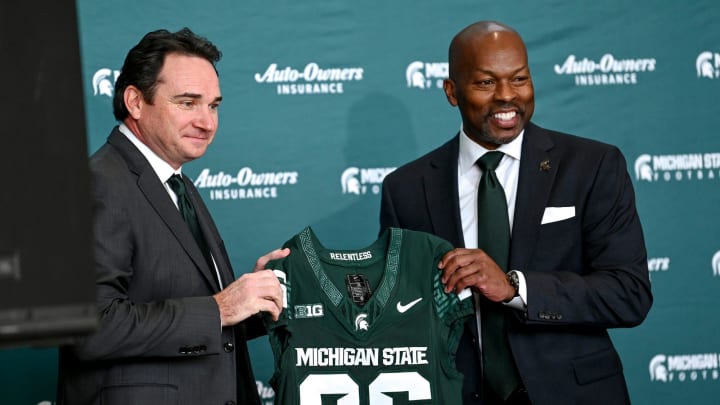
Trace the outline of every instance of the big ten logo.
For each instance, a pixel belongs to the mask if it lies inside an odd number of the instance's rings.
[[[295,319],[300,319],[322,317],[324,316],[324,312],[323,305],[319,303],[311,304],[297,305],[294,307],[295,313]]]

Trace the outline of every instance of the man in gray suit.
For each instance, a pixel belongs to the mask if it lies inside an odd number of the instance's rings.
[[[257,260],[254,270],[236,280],[224,245],[207,209],[190,180],[181,173],[182,165],[203,155],[216,134],[221,93],[215,64],[222,55],[212,43],[186,29],[173,33],[163,30],[148,33],[128,54],[115,88],[114,115],[121,124],[112,131],[107,141],[90,159],[95,216],[94,252],[96,261],[99,329],[78,344],[60,348],[58,404],[251,404],[259,402],[245,341],[265,333],[257,313],[267,312],[276,320],[282,308],[280,284],[271,271],[263,269],[269,260],[287,256],[288,250],[275,250]]]

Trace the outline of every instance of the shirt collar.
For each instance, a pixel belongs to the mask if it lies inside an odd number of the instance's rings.
[[[140,140],[137,137],[127,126],[121,123],[118,129],[122,133],[134,144],[147,160],[163,184],[174,174],[181,174],[181,167],[176,171],[166,162],[163,160],[156,154],[145,144]]]
[[[482,156],[489,151],[489,150],[471,140],[465,132],[461,125],[459,141],[459,165],[460,173],[465,173],[474,167],[477,160]],[[514,159],[519,161],[521,156],[522,142],[524,135],[524,128],[517,137],[511,143],[500,145],[496,150],[504,153]]]

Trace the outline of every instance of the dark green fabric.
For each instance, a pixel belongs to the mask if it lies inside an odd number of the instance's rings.
[[[498,265],[503,271],[508,272],[510,237],[510,228],[504,191],[494,172],[504,155],[502,152],[493,151],[487,153],[477,160],[477,164],[483,172],[478,189],[478,247],[486,252]],[[519,386],[520,381],[508,343],[504,315],[506,310],[501,303],[494,303],[482,297],[481,302],[481,324],[483,367],[483,374],[486,384],[505,400]]]
[[[212,271],[214,268],[207,243],[200,228],[196,213],[191,201],[188,197],[185,185],[180,175],[174,174],[170,178],[167,183],[177,196],[178,208],[181,215],[186,223]]]

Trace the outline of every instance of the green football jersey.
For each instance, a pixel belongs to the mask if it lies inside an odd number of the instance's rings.
[[[440,281],[441,272],[437,267],[439,259],[453,247],[446,241],[430,234],[389,227],[369,248],[355,250],[334,250],[323,247],[309,226],[283,245],[291,249],[290,256],[267,264],[280,280],[284,293],[284,308],[278,321],[266,320],[275,361],[275,373],[271,381],[276,394],[275,404],[327,405],[440,404],[461,404],[462,374],[455,369],[455,353],[465,321],[474,313],[470,291],[446,294]]]

